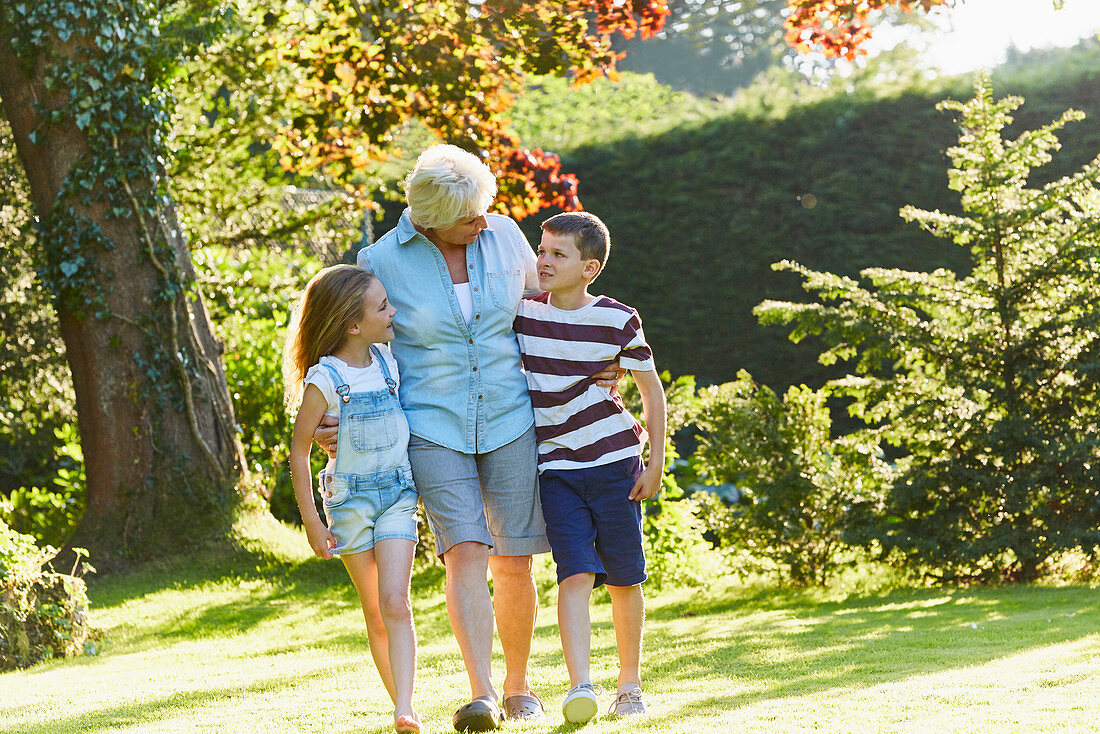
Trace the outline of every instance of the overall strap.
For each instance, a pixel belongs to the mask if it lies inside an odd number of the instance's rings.
[[[342,378],[338,370],[330,364],[323,364],[329,372],[334,385],[335,391],[340,398],[346,403],[350,401],[350,387]]]
[[[390,394],[395,396],[396,383],[392,378],[386,360],[383,356],[380,349],[375,344],[371,344],[370,348],[375,359],[377,359]]]

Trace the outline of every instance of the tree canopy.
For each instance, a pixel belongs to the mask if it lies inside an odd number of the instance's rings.
[[[830,57],[845,57],[851,59],[864,52],[864,45],[872,36],[874,19],[892,5],[908,13],[919,7],[926,12],[937,6],[951,6],[963,0],[788,0],[790,12],[785,21],[788,43],[801,51],[816,49]]]
[[[527,148],[510,127],[509,111],[525,77],[532,74],[567,76],[577,85],[615,72],[620,55],[612,49],[612,36],[648,38],[661,30],[668,20],[699,27],[719,23],[716,43],[729,45],[731,54],[745,53],[749,36],[765,38],[778,30],[783,0],[742,3],[732,10],[726,4],[691,0],[575,0],[548,2],[446,0],[414,3],[349,0],[317,0],[311,3],[240,0],[214,22],[210,42],[195,44],[193,57],[208,57],[205,84],[240,115],[265,122],[264,140],[277,154],[278,165],[291,176],[321,177],[342,185],[362,199],[372,192],[363,175],[391,153],[397,135],[415,123],[439,139],[479,153],[500,177],[498,209],[521,218],[545,206],[578,209],[577,177],[562,171],[557,154]],[[835,30],[817,32],[823,28],[863,28],[872,16],[858,4],[789,0],[787,26],[800,17],[799,34],[787,36],[805,49],[815,46],[828,55],[854,55],[870,31],[851,31],[842,44]],[[906,0],[880,0],[875,8],[895,5],[909,11],[914,5]],[[737,25],[749,35],[720,30]]]

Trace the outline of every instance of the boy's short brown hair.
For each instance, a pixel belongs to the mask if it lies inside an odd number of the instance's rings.
[[[587,212],[565,212],[553,216],[542,222],[541,229],[551,234],[563,236],[572,235],[583,260],[596,259],[600,264],[601,271],[609,256],[610,238],[608,227],[596,216]]]

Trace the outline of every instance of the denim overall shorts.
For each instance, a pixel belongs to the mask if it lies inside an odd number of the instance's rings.
[[[380,351],[372,344],[372,356],[379,364],[388,389],[351,393],[349,386],[333,366],[326,364],[340,399],[340,413],[335,464],[331,472],[324,470],[319,475],[319,488],[330,529],[338,543],[333,554],[348,555],[369,550],[380,540],[395,538],[417,540],[416,508],[418,498],[406,452],[402,452],[402,464],[376,472],[377,454],[391,450],[402,435],[406,435],[405,418],[396,393],[396,384]]]

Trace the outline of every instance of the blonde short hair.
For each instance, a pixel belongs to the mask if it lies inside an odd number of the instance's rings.
[[[426,149],[420,154],[413,169],[405,179],[404,186],[412,223],[424,229],[446,229],[465,219],[475,217],[486,212],[497,195],[496,178],[486,165],[475,155],[452,145],[437,145]]]

